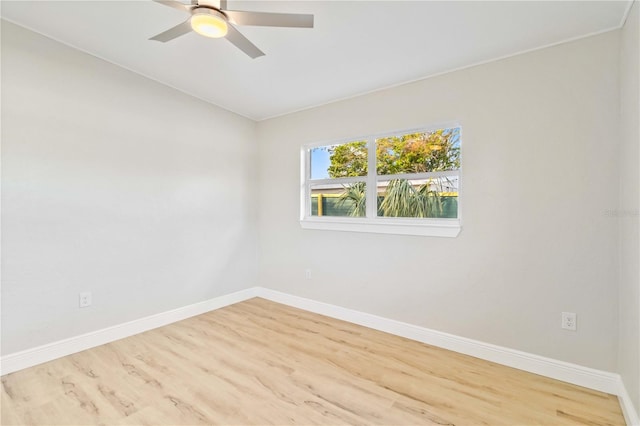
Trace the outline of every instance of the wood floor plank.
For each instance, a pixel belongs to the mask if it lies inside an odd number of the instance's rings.
[[[624,420],[616,397],[543,377],[352,324],[256,298],[2,377],[1,418],[3,425],[66,425],[79,424],[164,425],[209,424],[260,425],[264,424],[403,425],[624,425]]]

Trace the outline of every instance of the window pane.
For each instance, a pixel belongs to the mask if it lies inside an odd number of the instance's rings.
[[[310,149],[311,169],[310,173],[311,179],[321,179],[347,177],[367,176],[367,162],[368,154],[366,141],[355,141],[348,143],[318,147]]]
[[[460,166],[460,128],[439,129],[431,132],[414,133],[377,139],[376,143],[377,159],[377,175],[391,175],[395,174],[458,170]]]
[[[400,179],[378,182],[377,188],[378,200],[378,216],[393,217],[432,218],[458,218],[458,198],[459,176],[447,176],[427,179]]]
[[[358,182],[356,183],[343,185],[339,184],[319,185],[315,185],[311,187],[311,216],[335,216],[364,217],[366,214],[366,186],[365,182]]]

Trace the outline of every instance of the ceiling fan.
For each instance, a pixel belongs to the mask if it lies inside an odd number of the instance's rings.
[[[250,57],[256,58],[265,54],[236,29],[234,25],[313,28],[314,16],[310,14],[292,14],[227,10],[227,0],[191,0],[190,6],[174,0],[152,0],[158,3],[189,13],[191,17],[180,24],[149,39],[162,42],[167,42],[183,35],[193,30],[197,33],[207,37],[214,38],[224,37]]]

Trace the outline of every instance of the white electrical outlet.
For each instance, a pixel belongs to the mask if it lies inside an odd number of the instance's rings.
[[[81,308],[90,306],[92,303],[92,296],[91,292],[81,292],[79,295],[79,307]]]
[[[577,330],[577,320],[576,313],[568,312],[562,312],[562,322],[561,327],[564,329],[575,331]]]
[[[306,269],[305,272],[305,277],[307,280],[311,280],[312,278],[312,273],[311,269]]]

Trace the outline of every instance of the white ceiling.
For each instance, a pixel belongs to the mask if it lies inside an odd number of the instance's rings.
[[[315,29],[255,27],[239,27],[240,31],[267,54],[263,57],[251,59],[224,39],[208,39],[192,33],[164,44],[146,39],[185,20],[186,14],[148,0],[112,1],[0,1],[1,17],[237,113],[256,120],[272,117],[544,46],[620,27],[631,1],[362,1],[252,1],[228,0],[228,9],[289,13],[310,13],[315,15]]]

